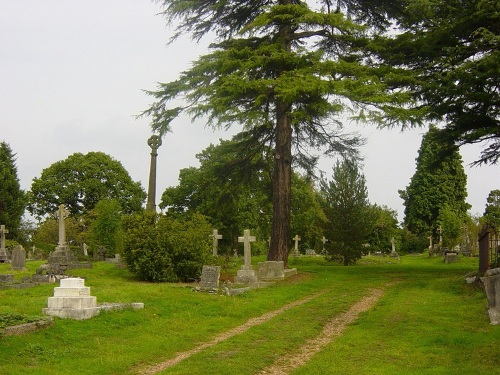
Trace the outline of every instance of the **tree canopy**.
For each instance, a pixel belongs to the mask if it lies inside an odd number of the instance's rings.
[[[441,134],[444,138],[460,144],[484,143],[483,151],[475,163],[497,163],[500,157],[500,16],[498,0],[438,0],[434,1],[420,0],[407,1],[404,12],[399,13],[398,27],[405,31],[397,35],[385,51],[385,57],[390,56],[387,61],[403,69],[408,68],[414,72],[414,79],[406,81],[428,118],[432,122],[443,121],[445,126]]]
[[[432,234],[436,239],[439,215],[442,208],[447,207],[452,210],[461,218],[465,218],[467,211],[470,207],[466,202],[467,193],[466,189],[467,179],[462,163],[462,159],[456,146],[451,142],[443,142],[440,136],[438,127],[430,126],[429,130],[423,137],[416,162],[416,170],[405,190],[399,190],[400,195],[404,202],[405,209],[404,225],[414,234],[427,236]]]
[[[149,92],[156,100],[143,114],[151,117],[152,128],[163,134],[170,130],[170,123],[182,113],[186,113],[194,119],[204,117],[209,125],[225,127],[238,124],[249,130],[257,143],[273,157],[272,193],[273,205],[271,244],[268,259],[287,261],[290,232],[292,163],[310,168],[315,165],[316,151],[321,150],[328,154],[339,153],[356,159],[360,138],[345,133],[342,116],[388,123],[413,121],[412,112],[403,109],[410,97],[403,89],[393,90],[395,81],[402,81],[401,72],[370,58],[367,46],[376,31],[390,25],[389,18],[397,9],[388,1],[339,1],[335,10],[330,0],[320,1],[317,9],[312,9],[307,2],[292,0],[271,1],[265,0],[247,2],[210,0],[201,2],[182,0],[164,0],[163,11],[168,23],[179,22],[174,37],[188,32],[196,40],[208,33],[216,36],[216,42],[211,45],[211,52],[201,57],[174,82],[159,84],[158,90]],[[180,105],[176,105],[178,98],[185,99]]]
[[[15,155],[10,147],[8,143],[1,141],[0,146],[0,224],[4,225],[9,231],[8,238],[18,238],[18,232],[21,222],[21,218],[24,213],[26,202],[26,197],[24,192],[21,188],[17,174],[17,168],[15,164]]]
[[[55,163],[43,170],[41,176],[33,179],[30,194],[29,212],[36,216],[42,216],[55,212],[60,204],[64,204],[72,215],[80,215],[95,208],[96,204],[103,199],[116,199],[125,213],[140,211],[145,200],[146,194],[139,182],[134,182],[120,162],[101,152],[90,152],[86,154],[74,153],[64,160]]]

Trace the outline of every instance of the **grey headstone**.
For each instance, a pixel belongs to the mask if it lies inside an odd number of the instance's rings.
[[[220,273],[221,267],[219,266],[203,265],[202,271],[201,280],[199,284],[198,289],[205,290],[218,290],[219,286]]]
[[[20,245],[18,245],[13,251],[12,253],[11,264],[12,269],[17,270],[21,270],[25,269],[26,257],[26,252],[24,248]]]
[[[284,261],[268,261],[264,262],[258,262],[258,280],[281,280],[285,278],[284,269]]]

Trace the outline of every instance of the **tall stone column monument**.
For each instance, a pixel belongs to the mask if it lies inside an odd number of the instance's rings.
[[[58,228],[59,236],[58,245],[53,252],[49,254],[48,262],[51,267],[51,273],[58,274],[65,270],[70,263],[77,262],[77,258],[70,249],[66,239],[65,223],[65,219],[69,217],[70,213],[62,203],[58,210],[52,215],[58,222]],[[64,269],[60,270],[62,266]]]
[[[155,196],[156,194],[156,162],[158,153],[157,152],[158,148],[162,145],[161,137],[157,135],[154,135],[149,138],[147,143],[151,148],[151,159],[150,168],[149,183],[147,199],[146,210],[148,212],[156,212]]]

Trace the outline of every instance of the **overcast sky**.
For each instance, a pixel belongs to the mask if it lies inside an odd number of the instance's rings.
[[[155,89],[157,82],[172,80],[206,49],[186,39],[167,46],[171,32],[158,14],[160,7],[150,0],[0,0],[0,140],[6,141],[17,155],[18,176],[23,189],[28,190],[34,177],[39,177],[44,168],[77,152],[101,151],[120,161],[135,181],[140,181],[147,192],[150,152],[147,140],[151,133],[148,118],[134,118],[153,101],[141,91]],[[415,171],[415,161],[425,128],[402,133],[397,130],[378,130],[368,125],[353,127],[348,130],[361,132],[367,139],[367,144],[362,150],[365,160],[363,171],[367,180],[370,201],[396,210],[401,222],[404,208],[397,191],[406,187]],[[228,139],[240,129],[234,128],[230,132],[206,130],[202,122],[192,123],[187,119],[179,119],[164,140],[158,154],[157,205],[164,188],[177,185],[179,169],[198,165],[195,155],[220,138]],[[480,146],[467,146],[461,150],[468,179],[468,200],[474,214],[482,214],[489,191],[500,188],[500,166],[467,167],[479,155]],[[331,175],[332,159],[321,161],[320,167]]]

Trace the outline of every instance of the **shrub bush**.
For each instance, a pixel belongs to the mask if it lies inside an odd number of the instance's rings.
[[[201,275],[202,266],[211,254],[211,242],[210,235],[212,228],[206,217],[198,214],[187,216],[178,216],[174,218],[164,215],[148,214],[147,213],[123,217],[124,241],[123,257],[130,270],[142,280],[157,282],[193,281]]]

